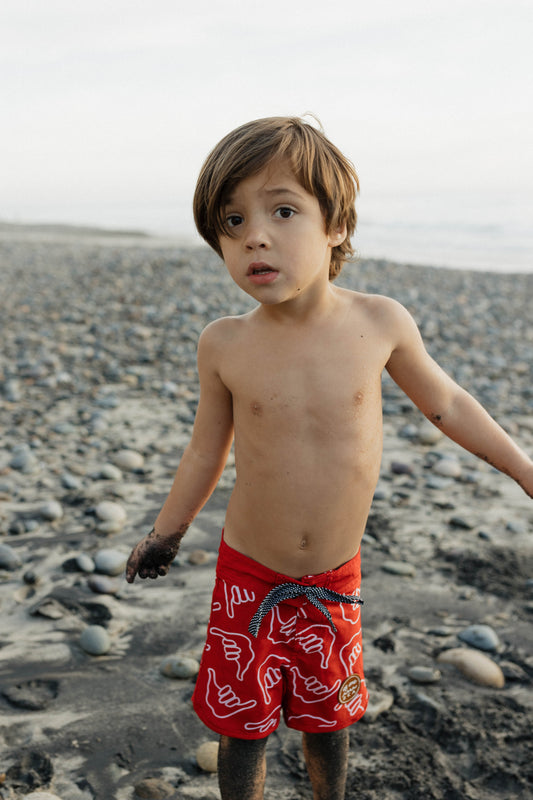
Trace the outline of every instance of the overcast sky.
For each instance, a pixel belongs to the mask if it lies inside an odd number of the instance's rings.
[[[0,182],[0,219],[56,219],[61,216],[82,221],[115,224],[125,208],[133,209],[150,224],[161,208],[161,220],[169,210],[181,219],[188,214],[195,180],[205,155],[222,135],[242,122],[266,115],[316,113],[329,136],[353,160],[360,175],[363,201],[375,210],[381,201],[402,197],[430,215],[448,196],[450,219],[461,201],[472,205],[479,194],[502,214],[521,213],[515,199],[532,195],[533,184],[533,109],[531,85],[533,61],[533,0],[292,0],[197,0],[191,3],[178,0],[2,0],[0,7],[1,127],[2,178]],[[439,205],[431,206],[431,196],[439,196]]]

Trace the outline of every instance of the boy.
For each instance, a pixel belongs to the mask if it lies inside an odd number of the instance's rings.
[[[209,155],[199,177],[194,200],[195,220],[202,237],[221,255],[233,280],[259,303],[253,312],[215,321],[202,332],[197,350],[201,392],[192,438],[183,455],[170,492],[150,534],[134,548],[127,566],[127,581],[166,574],[184,534],[216,486],[234,438],[237,479],[226,512],[207,640],[193,700],[199,718],[220,735],[219,781],[222,800],[258,800],[263,797],[266,739],[278,723],[281,708],[287,724],[303,732],[303,748],[315,800],[340,800],[344,797],[348,754],[348,726],[362,716],[368,702],[362,662],[360,612],[360,546],[379,472],[382,446],[381,375],[386,370],[428,418],[453,440],[515,479],[529,496],[533,496],[533,464],[491,417],[430,358],[409,312],[392,299],[343,290],[331,283],[352,251],[350,239],[356,227],[355,199],[359,184],[353,167],[319,130],[296,118],[271,118],[247,123],[225,137]]]

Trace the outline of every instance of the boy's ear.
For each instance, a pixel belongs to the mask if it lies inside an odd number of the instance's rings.
[[[329,243],[331,247],[335,247],[340,245],[346,239],[347,233],[347,228],[345,223],[343,225],[331,230],[329,233]]]

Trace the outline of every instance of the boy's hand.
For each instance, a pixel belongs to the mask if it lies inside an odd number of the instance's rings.
[[[136,545],[129,557],[126,568],[126,581],[133,584],[136,574],[142,579],[149,578],[153,579],[167,574],[170,566],[179,549],[179,541],[168,538],[158,537],[153,529],[148,535]]]

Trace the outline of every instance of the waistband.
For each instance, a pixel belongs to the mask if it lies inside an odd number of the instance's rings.
[[[324,572],[297,578],[275,571],[233,548],[226,543],[222,532],[216,571],[218,576],[230,578],[232,572],[234,579],[242,581],[243,575],[247,575],[267,585],[267,591],[273,587],[285,583],[298,584],[304,586],[319,586],[343,593],[348,580],[353,586],[353,580],[359,587],[361,580],[361,556],[360,548],[353,558],[336,568]]]
[[[332,629],[336,632],[336,627],[326,606],[320,601],[326,601],[363,605],[363,600],[357,595],[347,595],[334,589],[342,589],[349,578],[352,587],[355,578],[358,588],[360,584],[360,551],[350,560],[336,569],[296,579],[277,572],[243,554],[226,544],[222,534],[217,569],[217,577],[242,581],[244,574],[257,585],[258,580],[263,584],[264,598],[250,621],[249,631],[254,637],[258,636],[260,626],[265,616],[277,605],[282,602],[304,596],[326,617]]]

